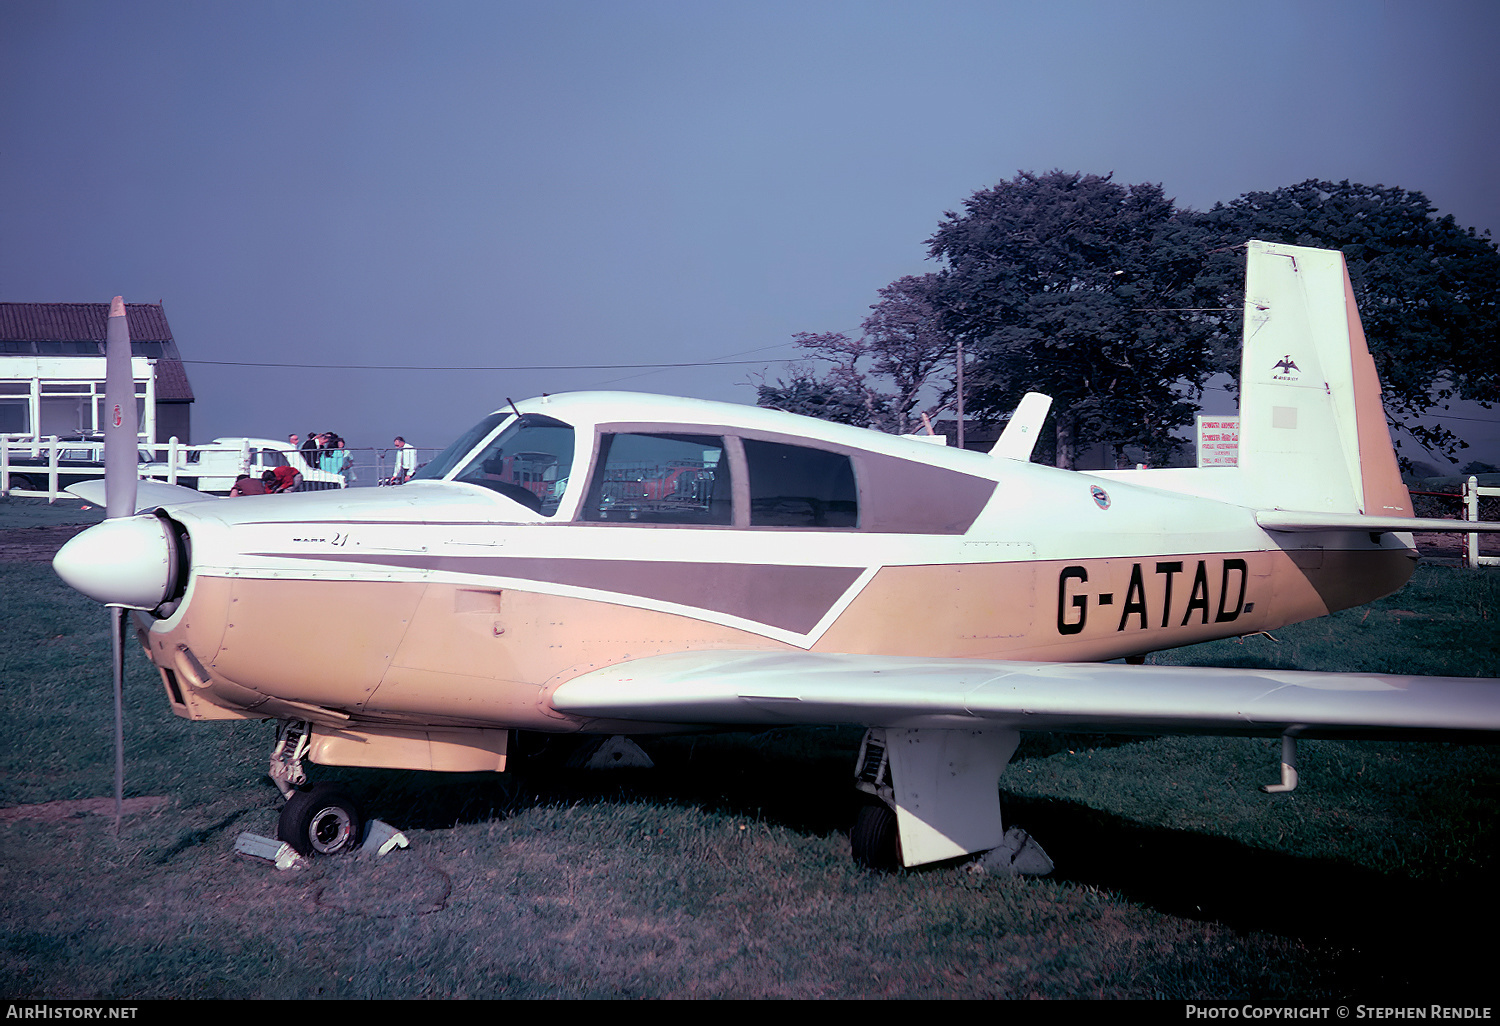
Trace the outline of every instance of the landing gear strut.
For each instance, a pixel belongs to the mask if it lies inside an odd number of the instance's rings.
[[[856,863],[868,869],[885,872],[894,871],[902,866],[899,832],[884,730],[869,730],[862,741],[856,767],[856,787],[861,793],[862,801],[850,834],[851,854]]]
[[[854,778],[864,804],[851,832],[851,851],[856,862],[873,869],[887,870],[948,860],[967,855],[983,855],[978,864],[988,871],[1046,874],[1053,866],[1039,846],[1022,829],[1002,827],[997,779],[1019,743],[1018,731],[1000,728],[938,729],[924,728],[870,728],[862,742]]]
[[[278,722],[276,740],[271,757],[268,773],[284,797],[290,799],[299,787],[306,784],[307,779],[303,766],[303,759],[309,750],[312,725],[307,721],[282,720]]]

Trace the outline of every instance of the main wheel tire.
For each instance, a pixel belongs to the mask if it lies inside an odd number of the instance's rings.
[[[294,794],[283,807],[278,824],[278,836],[301,854],[341,854],[357,848],[362,838],[362,821],[356,802],[334,785],[324,783]]]
[[[856,863],[869,869],[885,872],[896,871],[901,865],[899,835],[895,810],[883,802],[871,801],[861,806],[850,834],[852,855]]]
[[[12,473],[9,478],[9,487],[14,490],[19,490],[26,491],[37,490],[34,484],[30,478],[24,475]]]

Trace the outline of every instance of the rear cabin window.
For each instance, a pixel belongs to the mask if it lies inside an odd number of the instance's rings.
[[[858,500],[853,469],[849,457],[834,452],[780,443],[743,439],[749,481],[751,526],[822,528],[855,528],[858,524]]]
[[[600,454],[582,514],[585,521],[698,525],[728,525],[732,523],[732,504],[729,468],[722,437],[684,434],[645,434],[615,433],[601,435]]]

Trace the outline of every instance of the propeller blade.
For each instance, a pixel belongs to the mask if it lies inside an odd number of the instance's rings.
[[[124,772],[123,751],[123,692],[126,631],[128,626],[126,610],[118,606],[110,607],[111,621],[115,724],[115,799],[114,830],[117,836],[120,830],[123,807]]]
[[[105,454],[106,515],[110,518],[134,515],[135,511],[139,455],[138,422],[130,340],[125,306],[122,297],[113,298],[107,323],[106,343]]]
[[[125,304],[121,296],[112,300],[107,323],[106,341],[105,450],[105,506],[107,518],[131,517],[135,512],[139,458],[138,422],[130,340]],[[125,650],[126,610],[113,605],[110,609],[115,717],[115,834],[119,833],[123,808],[123,691]]]

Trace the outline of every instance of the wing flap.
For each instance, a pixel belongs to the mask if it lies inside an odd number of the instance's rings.
[[[719,652],[677,653],[634,660],[576,677],[553,690],[551,704],[562,713],[611,719],[701,725],[852,724],[898,728],[1004,727],[1043,731],[1279,735],[1291,730],[1308,737],[1373,737],[1478,736],[1500,731],[1500,680],[1272,670],[933,659],[798,652]]]

